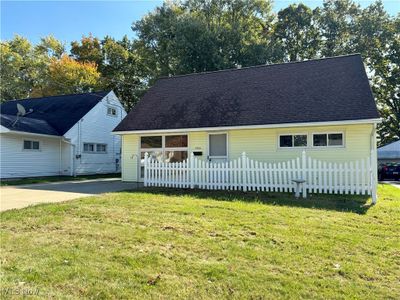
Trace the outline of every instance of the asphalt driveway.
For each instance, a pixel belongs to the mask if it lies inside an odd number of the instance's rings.
[[[17,208],[21,208],[40,203],[47,203],[60,202],[77,198],[90,196],[103,193],[134,189],[138,188],[141,185],[137,183],[129,183],[123,182],[118,178],[109,178],[105,179],[101,179],[81,181],[58,182],[54,183],[38,184],[0,187],[0,211],[2,211]]]

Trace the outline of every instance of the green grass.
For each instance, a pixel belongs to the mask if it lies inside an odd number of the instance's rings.
[[[360,196],[312,196],[307,200],[295,199],[290,194],[279,194],[149,189],[108,194],[57,204],[49,204],[1,213],[1,275],[2,297],[7,298],[10,292],[38,292],[36,298],[149,299],[301,299],[400,299],[400,190],[388,185],[379,185],[379,204],[370,207],[370,199]]]
[[[96,179],[103,178],[112,178],[119,177],[122,175],[117,173],[116,173],[112,173],[110,174],[106,174],[84,175],[80,175],[75,177],[71,176],[56,176],[40,177],[36,177],[16,179],[4,180],[0,181],[0,186],[7,186],[24,185],[31,184],[46,183],[66,181],[77,180],[77,181],[82,180]]]

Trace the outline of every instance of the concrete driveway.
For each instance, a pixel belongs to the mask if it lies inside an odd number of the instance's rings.
[[[17,208],[21,208],[40,203],[47,203],[60,202],[77,198],[90,196],[103,193],[134,189],[138,188],[141,185],[137,183],[129,183],[123,182],[118,178],[109,178],[105,179],[101,179],[81,181],[75,181],[61,182],[42,184],[37,184],[14,186],[0,187],[0,211],[2,211]]]

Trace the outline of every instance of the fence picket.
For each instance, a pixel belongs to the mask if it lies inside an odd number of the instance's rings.
[[[278,190],[277,172],[276,163],[274,163],[272,164],[273,180],[273,186],[274,190],[273,191],[277,192]]]

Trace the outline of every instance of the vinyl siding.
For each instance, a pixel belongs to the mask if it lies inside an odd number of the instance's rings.
[[[122,138],[122,181],[138,181],[138,166],[140,158],[139,153],[139,135],[124,135]]]
[[[224,131],[228,133],[228,159],[237,159],[244,151],[251,158],[260,161],[270,162],[275,161],[285,161],[299,156],[303,150],[305,150],[310,157],[324,160],[332,162],[343,162],[368,157],[370,154],[371,133],[373,129],[373,124],[356,124],[358,125],[335,126],[318,126],[308,127],[257,129],[235,130]],[[138,156],[139,142],[139,135],[131,134],[124,135],[122,169],[123,180],[130,181],[137,181],[137,163],[136,159],[132,159],[132,155]],[[344,135],[344,147],[332,148],[315,148],[311,147],[312,139],[312,133],[329,133],[331,132],[342,132]],[[282,149],[278,147],[278,138],[280,134],[298,134],[296,133],[307,134],[309,147],[302,149]],[[202,131],[188,133],[189,139],[189,151],[203,151],[202,159],[206,159],[208,154],[208,132]]]
[[[206,159],[206,158],[208,154],[208,133],[206,132],[191,132],[188,134],[189,146],[189,152],[200,151],[204,154],[202,156],[198,156],[198,158],[202,159]]]
[[[77,175],[84,174],[94,174],[120,172],[121,137],[110,133],[126,115],[126,113],[118,99],[112,91],[101,101],[94,107],[77,123],[64,135],[70,142],[76,145],[75,154],[81,156],[77,160],[75,157],[75,171]],[[87,153],[83,151],[83,143],[107,144],[107,149],[106,153]],[[107,115],[107,109],[109,106],[117,109],[117,116],[111,116]],[[120,161],[116,163],[117,158]]]
[[[70,151],[69,146],[64,143],[61,144],[62,150],[60,154],[60,138],[52,138],[15,134],[10,133],[0,134],[0,145],[1,171],[0,178],[6,178],[29,177],[42,176],[69,175],[70,169],[69,170]],[[31,140],[40,142],[40,150],[23,150],[23,140]],[[61,154],[61,166],[60,163],[60,156]]]
[[[61,163],[60,162],[60,143],[61,137],[54,137],[48,138],[35,135],[30,135],[14,134],[5,130],[1,134],[1,170],[0,174],[1,178],[18,177],[48,176],[57,175],[73,175],[72,163],[76,174],[93,174],[119,172],[120,170],[121,137],[112,134],[111,132],[126,115],[126,113],[118,99],[113,92],[110,92],[94,107],[64,135],[64,139],[75,145],[75,152],[72,153],[72,146],[67,143],[62,142],[61,146],[62,150]],[[87,153],[83,152],[83,142],[94,143],[107,144],[107,153]],[[42,148],[41,151],[23,151],[23,138],[31,140],[40,140]],[[107,115],[107,108],[111,106],[117,109],[117,116],[111,116]],[[82,155],[77,159],[76,155]],[[118,158],[119,162],[115,162]]]

